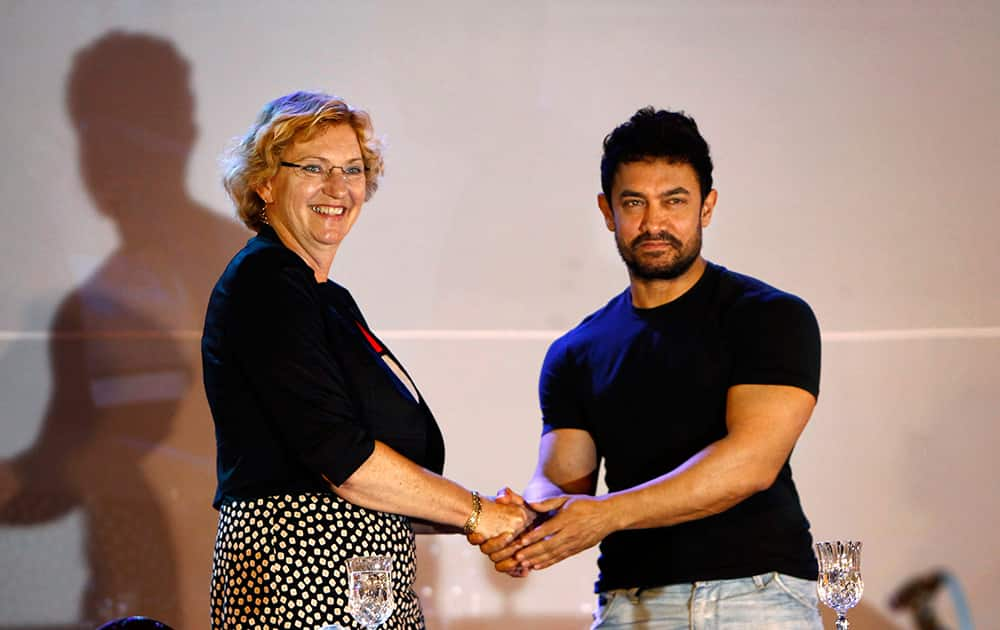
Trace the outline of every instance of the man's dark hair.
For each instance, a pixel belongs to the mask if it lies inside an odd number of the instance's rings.
[[[713,181],[712,176],[713,167],[708,144],[701,135],[693,118],[681,112],[657,110],[649,106],[639,110],[627,121],[616,128],[605,137],[603,145],[604,151],[601,162],[601,185],[604,194],[611,203],[611,190],[614,176],[621,164],[653,158],[664,158],[673,163],[687,163],[693,168],[699,180],[702,200],[712,188]]]

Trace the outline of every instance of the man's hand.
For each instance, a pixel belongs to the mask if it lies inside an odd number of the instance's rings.
[[[544,569],[593,546],[617,529],[610,503],[605,499],[584,495],[565,495],[535,503],[529,503],[530,507],[540,514],[554,511],[554,515],[515,541],[508,547],[490,555],[498,571],[510,573],[519,567],[524,571]],[[510,548],[517,546],[513,553],[509,553]]]

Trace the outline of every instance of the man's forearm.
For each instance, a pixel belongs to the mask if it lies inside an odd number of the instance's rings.
[[[669,526],[706,517],[725,511],[772,484],[775,475],[754,458],[752,451],[724,438],[704,448],[676,469],[659,477],[629,489],[608,494],[605,506],[615,514],[616,529],[638,529]]]
[[[634,529],[669,526],[706,517],[725,511],[754,494],[770,487],[787,461],[798,438],[809,419],[815,404],[813,394],[795,387],[768,385],[740,385],[730,388],[727,400],[727,435],[698,452],[676,469],[641,485],[610,495],[608,502],[618,515],[620,529]]]
[[[759,490],[761,484],[752,481],[763,477],[748,470],[747,450],[725,438],[705,448],[674,471],[634,488],[597,497],[582,495],[565,495],[540,503],[531,503],[532,507],[542,512],[550,512],[550,518],[534,529],[523,534],[510,547],[490,555],[499,571],[508,572],[543,569],[593,546],[615,531],[666,526],[705,517],[725,510]]]

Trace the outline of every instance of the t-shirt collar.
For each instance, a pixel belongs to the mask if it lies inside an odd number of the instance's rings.
[[[720,267],[706,260],[706,266],[700,278],[685,292],[670,302],[651,308],[638,308],[632,302],[630,288],[626,288],[623,295],[633,313],[640,317],[657,317],[684,309],[689,305],[697,302],[701,296],[705,294],[718,276],[720,272]]]

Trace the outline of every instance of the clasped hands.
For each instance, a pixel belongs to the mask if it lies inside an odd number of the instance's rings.
[[[604,500],[588,495],[561,495],[534,502],[528,502],[506,487],[497,494],[495,504],[517,506],[531,513],[531,517],[520,531],[509,531],[490,537],[486,533],[478,531],[466,536],[470,544],[477,545],[493,562],[496,570],[515,577],[524,577],[532,570],[544,569],[597,544],[614,529],[611,519],[611,512]]]

